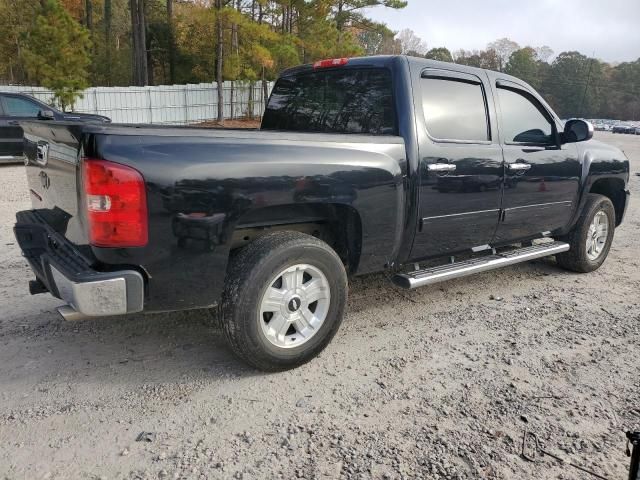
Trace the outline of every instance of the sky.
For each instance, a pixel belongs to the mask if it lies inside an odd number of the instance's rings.
[[[595,57],[608,62],[632,61],[640,58],[640,0],[412,0],[408,0],[409,6],[399,11],[382,7],[373,8],[367,12],[369,17],[385,23],[394,31],[410,28],[427,43],[429,48],[444,46],[453,52],[462,48],[466,50],[485,49],[487,44],[499,38],[508,37],[523,46],[550,46],[556,54],[564,51],[577,50],[586,55]]]

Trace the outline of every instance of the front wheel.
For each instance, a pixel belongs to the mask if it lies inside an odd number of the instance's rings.
[[[588,194],[588,198],[578,221],[572,230],[563,240],[570,244],[570,251],[557,255],[558,264],[568,270],[583,273],[591,272],[599,268],[604,262],[610,250],[614,235],[615,225],[615,209],[610,199],[602,195],[596,194]]]
[[[222,321],[225,335],[232,349],[240,358],[260,370],[269,371],[285,370],[304,364],[319,354],[328,344],[336,333],[342,321],[347,295],[347,276],[342,262],[333,249],[317,238],[296,232],[278,232],[260,237],[239,251],[231,260],[227,276],[227,283],[222,302]]]

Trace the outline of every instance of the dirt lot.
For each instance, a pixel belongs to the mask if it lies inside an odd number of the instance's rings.
[[[223,125],[222,125],[216,121],[212,121],[202,122],[196,126],[202,127],[221,128],[231,128],[236,129],[240,128],[247,129],[255,129],[260,128],[261,120],[260,118],[251,119],[245,118],[246,119],[226,120]]]
[[[492,478],[581,479],[589,476],[546,457],[530,464],[519,456],[524,429],[537,433],[547,449],[570,457],[577,463],[612,479],[626,478],[628,460],[624,454],[624,429],[640,429],[640,177],[632,175],[633,200],[625,223],[617,232],[612,252],[605,266],[593,274],[578,275],[559,270],[549,259],[409,292],[397,292],[381,274],[356,280],[352,284],[348,315],[338,336],[320,358],[293,372],[267,375],[250,370],[232,356],[212,318],[204,314],[168,314],[64,323],[54,310],[61,303],[47,295],[29,296],[26,283],[32,277],[12,237],[13,212],[30,207],[22,166],[4,166],[0,168],[0,312],[0,478],[349,478]],[[632,171],[640,171],[640,137],[599,133],[599,137],[623,147],[632,161]],[[151,432],[150,441],[135,441],[141,432]]]

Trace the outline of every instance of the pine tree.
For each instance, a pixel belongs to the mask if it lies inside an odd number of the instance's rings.
[[[61,6],[57,0],[43,0],[41,10],[35,21],[35,27],[25,40],[25,45],[23,53],[25,66],[29,78],[52,90],[58,103],[64,109],[68,106],[72,106],[83,90],[89,86],[88,82],[91,44],[87,30],[71,17],[67,11]]]

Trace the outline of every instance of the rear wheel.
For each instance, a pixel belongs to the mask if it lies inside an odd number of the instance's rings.
[[[610,250],[614,235],[615,225],[615,209],[610,199],[602,195],[594,194],[588,194],[587,202],[578,221],[572,230],[563,240],[569,243],[571,247],[569,251],[556,256],[559,265],[566,269],[577,272],[586,273],[598,269],[604,262]]]
[[[331,247],[314,237],[296,232],[278,232],[259,238],[243,248],[232,258],[227,277],[227,284],[222,303],[222,318],[225,335],[233,351],[242,359],[256,368],[267,371],[285,370],[304,364],[320,353],[332,339],[341,324],[347,297],[347,277],[342,261]]]

